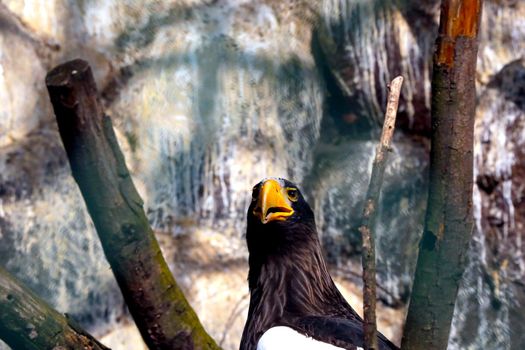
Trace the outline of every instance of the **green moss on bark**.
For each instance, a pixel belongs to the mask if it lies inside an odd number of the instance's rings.
[[[51,308],[48,304],[19,282],[4,269],[0,268],[0,338],[12,348],[17,350],[26,349],[30,350],[53,349],[105,350],[109,350],[79,327],[71,320]]]
[[[109,262],[131,313],[149,349],[220,349],[206,332],[169,270],[143,209],[143,203],[133,183],[118,143],[109,117],[105,116],[98,98],[96,86],[88,62],[75,60],[59,66],[47,74],[46,82],[56,116],[59,129],[74,177],[81,191]]]

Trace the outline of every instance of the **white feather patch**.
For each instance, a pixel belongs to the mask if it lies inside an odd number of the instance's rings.
[[[330,350],[345,349],[313,339],[302,334],[289,327],[281,326],[272,327],[263,334],[258,343],[257,350],[303,350]],[[363,348],[356,348],[359,350]]]

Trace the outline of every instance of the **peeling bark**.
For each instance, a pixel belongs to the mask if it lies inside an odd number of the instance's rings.
[[[207,334],[169,270],[143,209],[143,203],[132,181],[114,132],[110,118],[104,114],[90,67],[87,62],[78,59],[58,66],[47,74],[46,83],[54,109],[60,133],[71,167],[73,175],[80,189],[102,244],[107,259],[110,264],[128,307],[149,349],[219,349],[214,340]]]
[[[481,0],[443,0],[441,10],[440,30],[436,45],[432,83],[432,128],[429,194],[424,232],[421,241],[413,288],[402,344],[402,349],[446,349],[459,284],[465,265],[466,252],[473,228],[472,205],[473,171],[473,136],[476,100],[475,89],[475,76],[478,41],[477,36],[481,12]]]

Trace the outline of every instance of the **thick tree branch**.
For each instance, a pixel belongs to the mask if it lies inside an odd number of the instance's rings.
[[[78,327],[72,321],[56,311],[19,282],[4,269],[0,268],[0,338],[14,349],[26,349],[30,350],[53,349],[103,350],[109,350],[90,335]]]
[[[395,127],[395,124],[401,89],[404,77],[398,76],[390,83],[386,112],[380,142],[377,148],[372,170],[371,179],[368,187],[363,214],[363,220],[359,230],[362,235],[362,245],[363,251],[362,255],[363,277],[363,303],[364,323],[365,349],[378,349],[376,317],[376,279],[375,246],[373,230],[375,215],[383,179],[388,154]]]
[[[473,134],[476,102],[475,85],[476,62],[478,42],[477,35],[481,12],[481,0],[442,0],[439,35],[436,44],[432,83],[432,127],[429,193],[424,232],[421,241],[413,288],[402,344],[404,349],[446,349],[459,284],[464,268],[466,251],[473,227],[472,208],[473,164]]]
[[[54,109],[61,137],[69,159],[73,175],[81,191],[100,238],[107,259],[110,264],[131,313],[149,349],[219,349],[215,342],[206,332],[170,272],[143,209],[143,203],[133,184],[115,135],[110,118],[105,115],[97,94],[97,90],[89,64],[82,60],[74,60],[58,66],[47,74],[46,83]]]

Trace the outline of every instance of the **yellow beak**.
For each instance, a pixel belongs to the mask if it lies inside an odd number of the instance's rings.
[[[253,211],[253,214],[260,219],[263,224],[273,221],[282,221],[293,215],[294,211],[292,208],[290,203],[287,198],[286,189],[281,187],[278,181],[271,179],[267,179],[261,186],[256,205]]]

